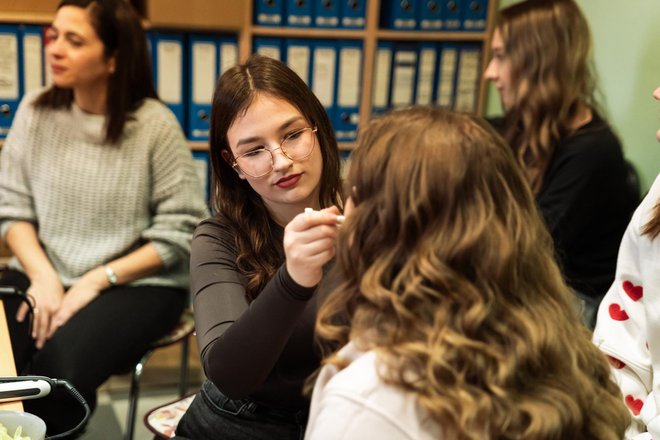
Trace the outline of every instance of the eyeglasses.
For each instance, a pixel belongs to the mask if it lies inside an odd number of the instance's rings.
[[[270,150],[264,147],[259,147],[236,157],[232,166],[237,167],[245,174],[252,177],[261,177],[269,173],[273,170],[274,160],[274,152],[280,148],[284,156],[291,160],[298,161],[307,159],[311,154],[315,146],[317,127],[307,127],[290,132],[281,140],[280,147]]]

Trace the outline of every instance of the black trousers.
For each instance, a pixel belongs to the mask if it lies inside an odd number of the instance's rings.
[[[27,320],[20,324],[14,319],[21,301],[3,298],[17,370],[22,375],[40,375],[69,381],[83,396],[93,410],[96,405],[96,389],[112,375],[129,372],[147,350],[151,343],[173,328],[177,322],[187,302],[187,292],[183,289],[154,286],[117,286],[105,291],[89,304],[78,312],[49,339],[41,350],[35,350]],[[49,436],[74,428],[84,416],[84,409],[64,390],[57,389],[47,397],[23,401],[25,410],[42,418],[46,423]],[[8,270],[0,280],[0,286],[14,286],[26,291],[30,283],[28,278],[20,271]]]

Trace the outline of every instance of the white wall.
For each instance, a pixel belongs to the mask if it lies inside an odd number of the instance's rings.
[[[655,133],[660,127],[660,102],[654,101],[651,95],[654,89],[660,85],[660,0],[577,0],[590,24],[594,41],[596,68],[600,78],[601,103],[610,122],[621,139],[626,157],[634,163],[640,174],[643,192],[647,190],[660,170],[660,143],[656,142]],[[498,92],[491,86],[488,100],[487,115],[502,114]],[[518,0],[500,0],[500,8],[513,4]]]

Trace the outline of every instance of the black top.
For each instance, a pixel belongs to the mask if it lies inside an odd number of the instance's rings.
[[[542,186],[536,197],[538,207],[554,241],[559,262],[567,282],[575,291],[598,300],[604,295],[614,279],[618,250],[624,231],[639,200],[639,195],[633,195],[627,184],[627,170],[620,142],[605,121],[594,112],[592,120],[558,144],[543,178]],[[498,121],[493,121],[494,125],[499,126]]]
[[[283,229],[272,223],[281,257],[282,266],[254,301],[249,304],[245,297],[245,279],[237,269],[236,260],[238,254],[232,229],[217,219],[208,219],[199,224],[195,232],[192,243],[190,280],[194,303],[197,336],[205,375],[228,397],[235,399],[247,397],[270,406],[298,409],[308,408],[310,402],[302,396],[303,381],[320,365],[320,357],[314,348],[313,334],[317,303],[312,300],[315,289],[302,287],[292,280],[285,267],[282,241]]]

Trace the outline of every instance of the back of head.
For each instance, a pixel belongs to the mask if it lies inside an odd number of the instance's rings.
[[[562,438],[607,439],[620,438],[629,420],[603,355],[594,347],[573,306],[573,298],[553,260],[551,241],[536,211],[532,195],[507,145],[488,125],[476,117],[428,108],[417,108],[394,112],[370,124],[360,137],[358,147],[353,154],[348,182],[357,206],[342,227],[337,257],[342,284],[328,297],[319,314],[316,328],[320,337],[343,345],[350,338],[363,348],[377,351],[383,379],[417,395],[420,406],[451,438],[468,439],[497,438]],[[330,357],[327,362],[342,364],[341,359]]]
[[[594,96],[596,82],[592,62],[592,42],[588,23],[574,0],[527,0],[500,10],[497,26],[502,36],[505,51],[511,70],[510,84],[514,87],[512,104],[507,110],[507,129],[505,136],[516,150],[519,160],[528,172],[527,176],[535,190],[540,186],[540,180],[557,141],[571,132],[574,119],[582,106],[596,107]]]
[[[139,105],[144,98],[157,96],[153,86],[150,61],[145,34],[138,15],[128,1],[122,0],[62,0],[57,7],[72,6],[88,10],[91,23],[103,44],[105,57],[115,57],[115,69],[108,81],[107,98],[107,112],[108,118],[106,139],[114,143],[120,137],[129,113]],[[63,89],[53,86],[37,100],[37,104],[56,108],[70,105],[73,100],[73,90]]]
[[[259,55],[252,55],[245,63],[231,68],[221,76],[214,93],[210,124],[210,153],[213,170],[211,202],[213,209],[238,228],[237,239],[240,251],[239,266],[249,280],[247,288],[249,299],[253,298],[281,263],[281,258],[272,245],[272,240],[266,237],[270,232],[269,215],[260,196],[254,191],[246,180],[242,180],[223,156],[223,150],[232,155],[226,133],[237,118],[245,113],[258,93],[283,99],[296,107],[312,126],[316,126],[323,163],[319,195],[319,206],[326,207],[338,203],[340,187],[340,158],[334,131],[323,106],[302,79],[282,62]]]

